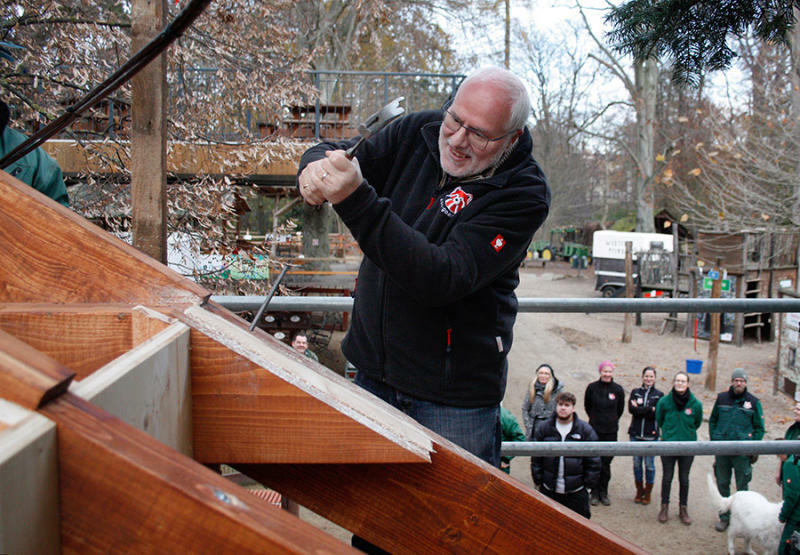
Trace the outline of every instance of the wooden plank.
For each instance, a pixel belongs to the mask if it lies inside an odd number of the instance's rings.
[[[195,306],[186,310],[180,318],[193,329],[191,352],[194,441],[194,458],[205,463],[272,462],[313,463],[428,462],[432,445],[428,431],[412,420],[331,371],[301,355],[261,330],[249,333],[242,322],[218,315],[203,307]]]
[[[275,508],[233,483],[99,409],[68,393],[42,409],[42,414],[58,424],[59,486],[60,490],[62,551],[67,554],[93,552],[192,553],[356,553],[350,547],[282,510]]]
[[[26,343],[0,330],[0,397],[16,403],[27,409],[35,410],[66,391],[75,373],[48,356],[41,353]]]
[[[0,302],[103,303],[141,304],[151,306],[166,304],[194,304],[210,294],[203,288],[136,250],[129,245],[90,223],[70,210],[49,199],[31,187],[0,171],[0,261]]]
[[[392,464],[350,465],[234,465],[237,470],[278,491],[313,511],[394,554],[441,553],[514,553],[561,554],[565,552],[601,554],[643,553],[641,549],[549,499],[443,439],[435,440],[431,465]]]
[[[73,383],[69,390],[74,394],[113,414],[125,422],[178,451],[188,456],[192,456],[192,432],[191,397],[189,367],[189,328],[177,321],[169,327],[79,382]]]
[[[0,553],[60,553],[60,538],[56,425],[45,417],[0,398]]]
[[[27,343],[36,349],[75,371],[77,379],[82,379],[132,348],[132,327],[131,305],[113,305],[87,304],[73,305],[34,303],[0,303],[0,329]]]

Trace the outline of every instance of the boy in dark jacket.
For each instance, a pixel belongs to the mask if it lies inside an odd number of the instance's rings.
[[[585,392],[584,403],[589,423],[596,433],[599,441],[617,441],[618,424],[625,407],[625,397],[623,388],[613,381],[614,364],[610,361],[602,361],[599,366],[599,380],[588,385]],[[608,494],[608,485],[611,475],[611,462],[613,458],[604,456],[601,460],[601,470],[599,484],[591,492],[591,505],[601,504],[610,505]]]
[[[543,494],[587,518],[591,518],[588,493],[587,488],[595,488],[599,479],[600,465],[600,457],[532,457],[532,466],[534,482]],[[550,418],[536,428],[534,440],[538,442],[543,441],[597,441],[597,435],[590,425],[579,419],[575,412],[576,398],[571,392],[560,392],[556,398],[556,411]]]

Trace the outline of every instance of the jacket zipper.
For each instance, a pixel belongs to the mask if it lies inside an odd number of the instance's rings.
[[[452,327],[448,327],[446,330],[447,339],[446,342],[446,349],[445,364],[443,380],[445,385],[450,384],[450,377],[452,365]]]
[[[648,398],[650,391],[651,387],[645,390],[644,400],[643,404],[646,409],[647,407]],[[646,418],[643,417],[642,420],[641,424],[640,437],[644,438],[645,424]]]

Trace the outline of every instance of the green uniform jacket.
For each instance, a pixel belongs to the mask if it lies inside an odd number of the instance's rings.
[[[713,408],[709,421],[710,440],[761,440],[765,432],[761,402],[754,396],[746,391],[737,398],[730,390],[719,394]]]
[[[795,454],[787,458],[782,467],[783,485],[783,504],[779,516],[780,522],[787,522],[795,525],[800,524],[800,466],[799,468],[800,461]]]
[[[501,432],[501,437],[502,441],[519,441],[523,442],[526,441],[526,437],[512,413],[503,407],[500,408]],[[513,457],[503,456],[501,460],[508,463]],[[508,470],[504,469],[504,471],[509,472]]]
[[[43,149],[37,148],[2,170],[33,187],[42,193],[65,206],[70,206],[61,168]],[[0,136],[0,157],[4,156],[26,140],[26,135],[7,127]]]
[[[660,399],[656,407],[656,420],[661,431],[661,439],[665,441],[697,441],[697,429],[702,425],[702,403],[690,392],[690,398],[683,410],[678,410],[672,396],[672,391]]]

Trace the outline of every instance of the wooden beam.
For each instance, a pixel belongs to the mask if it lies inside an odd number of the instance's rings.
[[[16,302],[83,303],[115,303],[153,306],[197,303],[210,294],[207,290],[155,261],[109,233],[98,228],[70,210],[49,199],[31,187],[0,171],[0,261],[0,303]]]
[[[353,552],[348,546],[286,512],[271,506],[246,490],[99,409],[68,393],[42,409],[42,414],[58,425],[59,489],[61,504],[61,532],[63,553],[127,551],[169,553],[207,552],[268,553]]]
[[[0,305],[0,329],[27,343],[36,349],[75,371],[77,379],[82,379],[104,365],[128,351],[132,346],[132,319],[131,306],[122,305],[82,304],[76,305],[7,303]]]
[[[29,410],[35,410],[66,391],[75,374],[69,369],[20,340],[0,330],[0,397],[18,404]]]
[[[132,313],[132,342],[134,346],[137,346],[164,330],[177,321],[177,320],[149,308],[141,306],[136,306]]]
[[[19,553],[60,554],[60,540],[56,425],[45,417],[0,398],[0,553]]]
[[[289,182],[294,180],[302,153],[314,143],[310,142],[262,142],[248,145],[202,144],[170,141],[167,166],[170,172],[186,175],[208,174],[215,175],[246,175],[255,178],[284,176]],[[117,159],[127,160],[127,155],[117,143],[97,141],[80,141],[56,139],[49,141],[42,146],[58,163],[66,175],[74,175],[89,171],[106,174],[122,174],[123,168],[115,163]],[[100,156],[89,156],[87,148],[81,145],[87,145]]]
[[[191,352],[194,441],[194,457],[203,463],[274,462],[313,463],[428,462],[432,445],[428,431],[412,420],[321,365],[310,360],[257,328],[252,334],[242,324],[214,313],[204,307],[194,306],[179,317],[193,329]]]
[[[176,322],[83,380],[72,384],[69,391],[103,409],[168,446],[188,456],[192,456],[191,399],[189,368],[189,328],[180,322]]]
[[[515,553],[560,554],[564,552],[602,554],[643,553],[641,549],[551,500],[443,439],[435,441],[431,464],[308,465],[234,465],[244,474],[278,491],[318,514],[355,533],[381,548],[397,555],[423,553]]]
[[[166,115],[167,93],[166,70],[167,63],[166,52],[163,52],[131,78],[131,185],[132,233],[134,246],[163,264],[167,264],[167,253],[166,134]],[[134,53],[142,48],[159,33],[166,24],[168,10],[166,0],[131,0],[131,48]]]

